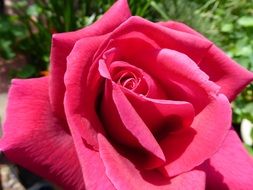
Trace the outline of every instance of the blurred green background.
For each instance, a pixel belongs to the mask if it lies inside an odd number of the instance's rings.
[[[63,0],[59,1],[53,0],[19,0],[15,1],[1,0],[1,3],[5,2],[5,6],[1,5],[0,30],[0,59],[14,64],[18,56],[22,56],[26,63],[11,69],[8,73],[9,78],[17,77],[22,78],[38,77],[43,75],[48,69],[51,37],[53,33],[71,31],[78,29],[91,24],[95,21],[113,4],[114,0],[99,0],[95,1],[85,0]],[[153,21],[171,20],[175,20],[183,22],[199,31],[211,40],[227,53],[231,57],[244,67],[253,71],[253,0],[164,0],[129,0],[130,7],[133,15],[138,15]],[[246,129],[253,124],[253,86],[251,83],[232,104],[233,108],[233,124],[238,131],[240,131],[241,122],[246,120]],[[252,143],[246,142],[246,146],[251,153],[252,151]],[[248,130],[249,135],[252,141],[252,130]],[[5,67],[2,63],[1,67]]]

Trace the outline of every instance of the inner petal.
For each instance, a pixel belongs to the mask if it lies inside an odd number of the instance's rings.
[[[132,78],[130,78],[126,79],[123,83],[122,86],[127,88],[130,89],[134,89],[136,86],[136,80]]]
[[[149,91],[148,84],[150,80],[149,78],[143,76],[148,74],[145,73],[140,69],[133,66],[128,63],[121,61],[116,61],[110,64],[110,73],[113,81],[119,85],[123,87],[139,94],[147,95],[148,91]]]
[[[166,99],[169,97],[165,93],[160,86],[160,84],[156,81],[147,73],[141,69],[127,62],[123,61],[114,61],[110,63],[107,58],[102,60],[100,60],[100,66],[105,67],[101,70],[100,68],[100,72],[106,72],[105,71],[110,75],[109,79],[113,81],[120,86],[121,86],[136,93],[136,94],[140,94],[151,98],[160,99]],[[116,53],[111,51],[110,51],[109,53]],[[101,73],[102,77],[103,76],[105,74]],[[108,77],[104,77],[107,78],[108,80]]]
[[[124,71],[122,71],[116,74],[116,76],[113,76],[113,80],[118,84],[128,89],[133,90],[134,90],[134,89],[139,83],[141,79],[136,76],[136,74],[130,71],[126,70]]]

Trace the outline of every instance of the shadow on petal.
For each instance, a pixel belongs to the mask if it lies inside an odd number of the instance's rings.
[[[206,172],[206,176],[208,180],[206,182],[206,190],[218,189],[225,190],[229,190],[229,187],[223,182],[224,178],[222,174],[216,169],[215,168],[215,167],[211,165],[210,160],[208,160],[203,163],[203,164],[196,168],[196,169],[204,171],[207,171],[208,169],[208,172]],[[214,179],[218,181],[219,181],[219,185],[217,187],[217,183],[214,181],[213,181],[209,179]]]

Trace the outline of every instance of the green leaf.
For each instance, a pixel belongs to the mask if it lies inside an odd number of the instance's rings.
[[[95,21],[96,17],[97,16],[93,13],[92,15],[88,17],[88,16],[84,18],[85,20],[85,24],[86,26],[90,25]]]
[[[253,102],[249,103],[243,108],[244,113],[245,112],[248,113],[253,113]]]
[[[244,16],[242,17],[237,21],[239,25],[243,26],[244,27],[253,27],[253,17],[251,16]]]
[[[238,51],[236,55],[241,56],[248,56],[252,55],[253,51],[252,53],[252,47],[248,45],[244,45],[246,46],[240,48],[240,50],[238,47]]]
[[[222,25],[221,30],[221,32],[228,33],[232,32],[233,30],[233,24],[229,23]]]

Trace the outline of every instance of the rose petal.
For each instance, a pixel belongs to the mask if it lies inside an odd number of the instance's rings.
[[[65,111],[70,130],[77,150],[79,160],[82,168],[82,172],[85,180],[86,189],[115,189],[105,174],[104,166],[97,151],[98,147],[97,136],[98,132],[104,133],[104,131],[97,115],[95,106],[93,101],[89,101],[98,95],[98,92],[88,90],[86,81],[86,77],[88,74],[90,65],[93,64],[91,60],[99,45],[106,36],[98,36],[94,37],[88,37],[77,42],[67,60],[67,68],[64,80],[66,87],[65,100],[64,98]]]
[[[135,74],[136,78],[137,78],[140,80],[138,84],[135,89],[132,89],[132,91],[138,94],[142,94],[148,97],[158,99],[166,99],[168,98],[164,91],[161,87],[157,81],[156,81],[150,76],[140,68],[123,61],[115,61],[111,63],[107,63],[109,64],[109,69],[113,79],[115,76],[119,75],[121,71],[125,71],[130,72]]]
[[[163,153],[159,145],[154,137],[151,132],[127,99],[117,84],[107,81],[106,84],[104,95],[101,106],[101,116],[106,129],[109,133],[112,138],[118,142],[136,149],[144,149],[149,152],[150,156],[146,158],[142,158],[144,162],[147,162],[146,165],[152,164],[153,165],[161,165],[165,160]]]
[[[166,156],[166,158],[169,164],[165,168],[167,171],[169,176],[173,176],[183,172],[188,171],[197,166],[214,154],[219,149],[225,138],[231,125],[231,110],[230,105],[225,95],[220,94],[197,115],[195,117],[193,122],[191,126],[193,130],[197,132],[192,140],[191,140],[189,131],[180,131],[173,133],[169,134],[166,139],[165,139],[159,143],[163,150]]]
[[[153,99],[143,96],[138,95],[125,89],[122,89],[129,101],[146,124],[152,132],[156,137],[158,139],[163,136],[165,136],[168,132],[172,132],[181,128],[182,127],[189,127],[194,119],[194,108],[190,103],[182,101],[163,100],[159,99]]]
[[[223,144],[218,151],[218,152],[213,155],[208,161],[203,164],[199,168],[206,172],[207,178],[207,189],[227,189],[236,190],[240,189],[247,190],[251,190],[253,186],[253,158],[249,156],[242,144],[241,140],[239,139],[237,134],[232,130],[230,130]]]
[[[225,94],[228,98],[230,101],[234,100],[237,95],[253,80],[253,73],[247,70],[228,57],[227,55],[218,48],[216,46],[212,46],[207,53],[203,60],[199,63],[200,68],[210,76],[210,79],[220,86],[221,86],[221,93]]]
[[[195,35],[196,36],[198,36],[205,39],[205,37],[201,34],[196,31],[188,26],[186,24],[175,21],[169,21],[165,22],[158,22],[157,24],[167,27],[171,29],[173,29],[179,31],[184,32]]]
[[[21,80],[13,80],[11,88],[9,92],[9,99],[6,122],[5,122],[3,130],[4,135],[0,143],[0,148],[8,159],[24,167],[41,176],[53,181],[65,189],[83,189],[84,185],[81,171],[79,161],[78,161],[71,136],[67,133],[62,128],[65,123],[54,117],[49,103],[48,90],[48,78],[44,77],[45,78]]]
[[[124,21],[131,16],[130,11],[128,7],[127,0],[118,0],[104,15],[104,16],[95,23],[90,26],[84,28],[80,30],[73,32],[61,33],[53,35],[51,52],[50,63],[51,61],[50,90],[50,99],[52,106],[54,112],[63,119],[65,118],[64,113],[63,103],[65,88],[63,81],[63,77],[66,69],[66,58],[69,54],[73,47],[76,41],[82,38],[93,36],[97,36],[102,35],[108,33],[112,31],[119,25]]]
[[[190,102],[194,106],[196,114],[197,113],[206,106],[213,97],[215,97],[219,90],[219,87],[214,83],[208,80],[208,76],[198,68],[198,66],[188,57],[186,55],[176,51],[167,49],[160,50],[151,50],[143,52],[139,52],[138,57],[137,55],[130,58],[136,60],[135,64],[140,67],[152,76],[160,83],[171,99]]]
[[[116,188],[117,189],[126,190],[133,189],[146,189],[150,190],[161,189],[167,190],[182,189],[189,190],[196,189],[205,189],[205,175],[198,171],[194,171],[188,172],[171,179],[165,178],[159,172],[155,171],[141,171],[137,170],[135,166],[130,161],[119,154],[110,144],[104,136],[99,134],[98,136],[100,155],[102,159],[106,169],[106,173]]]
[[[80,134],[79,128],[77,128],[76,121],[71,117],[72,118],[68,120],[70,127],[71,134],[73,138],[74,144],[77,151],[77,153],[80,164],[81,167],[86,189],[110,189],[114,190],[115,188],[114,186],[108,178],[105,173],[105,168],[101,159],[98,151],[93,149],[87,143],[83,141],[82,137]],[[71,113],[70,114],[67,110],[66,114],[68,118],[69,117]]]
[[[209,75],[211,80],[217,83],[221,87],[221,92],[225,94],[231,102],[240,92],[241,92],[243,88],[253,80],[253,73],[248,71],[231,59],[222,51],[217,47],[214,44],[205,55],[201,62],[199,64],[200,68]],[[175,30],[184,32],[198,36],[207,41],[208,41],[204,36],[195,31],[185,24],[172,21],[162,23],[162,25]]]
[[[65,97],[65,111],[69,112],[69,116],[68,121],[73,120],[71,126],[69,123],[69,128],[73,127],[78,129],[80,134],[87,144],[91,145],[93,148],[97,149],[97,140],[96,136],[98,131],[103,133],[103,129],[101,125],[97,116],[94,103],[91,99],[95,99],[99,92],[94,91],[90,91],[87,87],[86,78],[89,72],[89,68],[92,63],[92,59],[94,54],[99,46],[100,42],[107,36],[97,36],[95,37],[89,37],[79,40],[75,45],[73,49],[67,59],[67,69],[64,78],[66,88]]]

